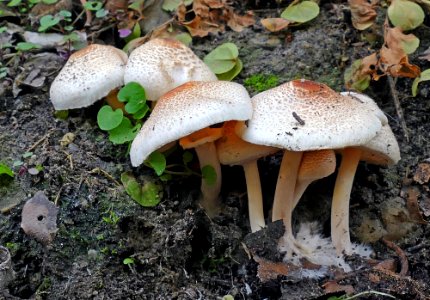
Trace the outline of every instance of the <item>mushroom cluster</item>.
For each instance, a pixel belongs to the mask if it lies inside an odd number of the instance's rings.
[[[201,183],[202,205],[210,216],[214,215],[220,210],[219,195],[222,181],[220,164],[243,166],[247,184],[249,215],[251,231],[255,232],[265,226],[261,188],[257,162],[259,158],[283,151],[272,211],[272,221],[283,220],[286,230],[285,240],[296,253],[306,252],[306,247],[296,240],[292,228],[292,212],[310,183],[334,173],[336,166],[335,152],[342,157],[334,189],[331,220],[331,238],[337,254],[350,254],[354,252],[349,235],[349,198],[355,171],[360,160],[382,165],[395,164],[400,158],[398,145],[383,113],[372,99],[364,95],[355,93],[337,93],[325,85],[307,80],[294,80],[251,97],[243,86],[234,82],[219,81],[206,65],[188,48],[175,40],[154,39],[135,49],[128,58],[123,52],[110,46],[92,45],[73,54],[51,86],[51,99],[56,109],[78,108],[89,105],[125,83],[133,81],[139,83],[144,87],[149,100],[157,101],[149,117],[132,143],[130,150],[131,164],[138,167],[155,151],[178,140],[183,149],[195,149],[201,168],[211,165],[217,174],[215,184]]]

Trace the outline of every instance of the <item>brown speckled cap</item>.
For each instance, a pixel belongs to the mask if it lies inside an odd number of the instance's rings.
[[[34,238],[43,244],[46,245],[51,243],[57,230],[56,221],[57,220],[58,208],[50,201],[48,199],[43,192],[40,191],[35,194],[33,198],[29,199],[25,204],[22,211],[22,216],[21,227],[26,234]]]
[[[112,90],[123,85],[123,79],[127,56],[123,51],[112,46],[93,44],[72,54],[63,68],[53,82],[50,88],[50,97],[55,109],[60,110],[79,108],[89,106],[101,98],[105,96]]]
[[[236,83],[224,81],[198,82],[195,81],[186,83],[172,90],[160,98],[150,116],[144,124],[131,145],[130,154],[131,161],[133,166],[138,166],[154,151],[165,145],[188,135],[196,131],[224,121],[233,120],[246,120],[250,118],[252,114],[252,108],[249,95],[245,88],[241,85]]]
[[[148,100],[155,101],[164,94],[186,82],[193,81],[212,81],[217,80],[216,76],[202,60],[194,54],[192,50],[179,41],[172,39],[168,39],[156,38],[135,49],[130,55],[125,71],[124,78],[124,83],[133,82],[138,82],[145,88],[146,94]]]
[[[248,126],[239,127],[237,132],[245,140],[252,143],[283,148],[293,151],[299,151],[343,148],[348,146],[364,144],[374,137],[382,127],[383,122],[378,114],[374,113],[364,103],[350,97],[343,97],[325,85],[311,81],[302,79],[288,82],[274,88],[258,94],[252,98],[253,110],[253,116],[248,122]]]

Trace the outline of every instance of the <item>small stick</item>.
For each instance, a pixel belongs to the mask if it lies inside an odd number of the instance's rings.
[[[104,176],[113,181],[116,185],[121,186],[121,182],[120,184],[116,179],[114,179],[112,175],[109,174],[109,173],[102,169],[97,167],[98,168],[95,168],[88,173],[92,174],[96,173],[100,174],[100,173],[104,175]]]
[[[406,123],[404,119],[404,114],[400,102],[398,98],[398,94],[395,87],[395,82],[391,76],[387,76],[391,95],[393,99],[395,106],[398,118],[405,136],[407,142],[409,142],[409,131],[407,127]]]
[[[392,242],[384,238],[382,240],[388,248],[389,248],[395,251],[398,256],[400,260],[401,265],[401,269],[399,273],[400,276],[406,276],[406,275],[408,272],[409,267],[408,266],[408,261],[405,252],[398,246]]]
[[[40,139],[34,143],[31,147],[26,150],[26,152],[29,152],[33,150],[38,146],[46,139],[50,136],[55,129],[52,129]]]
[[[89,27],[91,24],[92,20],[92,16],[91,11],[90,11],[85,8],[85,4],[88,2],[85,0],[80,0],[81,3],[86,14],[86,21],[84,25],[84,27]]]

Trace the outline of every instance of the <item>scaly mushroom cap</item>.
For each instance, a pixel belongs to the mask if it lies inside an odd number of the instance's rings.
[[[353,145],[361,145],[373,138],[382,127],[383,120],[363,103],[353,98],[341,96],[325,85],[307,80],[294,80],[256,95],[252,99],[254,113],[252,119],[248,121],[248,126],[240,128],[236,131],[245,140],[252,143],[284,148],[293,151],[300,151],[341,148]]]
[[[179,139],[196,131],[224,121],[233,120],[246,120],[250,118],[252,114],[252,107],[249,95],[245,88],[239,84],[231,82],[222,81],[200,82],[195,81],[184,84],[163,95],[158,101],[156,106],[148,119],[143,125],[139,133],[132,143],[130,153],[131,161],[133,166],[138,166],[154,151],[166,144]]]
[[[57,110],[74,109],[89,106],[101,98],[105,96],[112,90],[124,84],[123,81],[125,66],[127,59],[127,55],[121,50],[111,46],[93,44],[72,54],[65,65],[51,85],[50,90],[50,97],[55,109]]]
[[[245,141],[238,137],[235,131],[236,124],[239,122],[235,121],[229,121],[224,123],[223,130],[223,136],[216,141],[217,153],[221,164],[228,165],[240,165],[245,163],[274,153],[280,150],[274,147],[265,146],[253,144]]]
[[[155,101],[164,94],[184,83],[191,81],[213,81],[218,80],[216,76],[203,61],[198,58],[192,51],[192,50],[177,40],[156,38],[135,49],[130,55],[125,71],[124,78],[125,83],[134,81],[139,83],[145,88],[146,94],[148,100]]]
[[[341,95],[353,97],[361,101],[369,107],[374,112],[385,117],[386,121],[383,125],[381,129],[375,137],[365,144],[359,147],[362,151],[360,160],[366,161],[368,163],[387,166],[396,164],[400,159],[400,151],[398,143],[394,135],[382,110],[378,106],[373,99],[363,94],[352,92],[342,92]]]

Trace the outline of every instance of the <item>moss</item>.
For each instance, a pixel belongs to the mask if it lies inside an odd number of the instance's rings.
[[[257,92],[261,92],[277,86],[279,82],[279,78],[275,75],[257,74],[251,76],[244,80],[244,82],[245,86]]]

